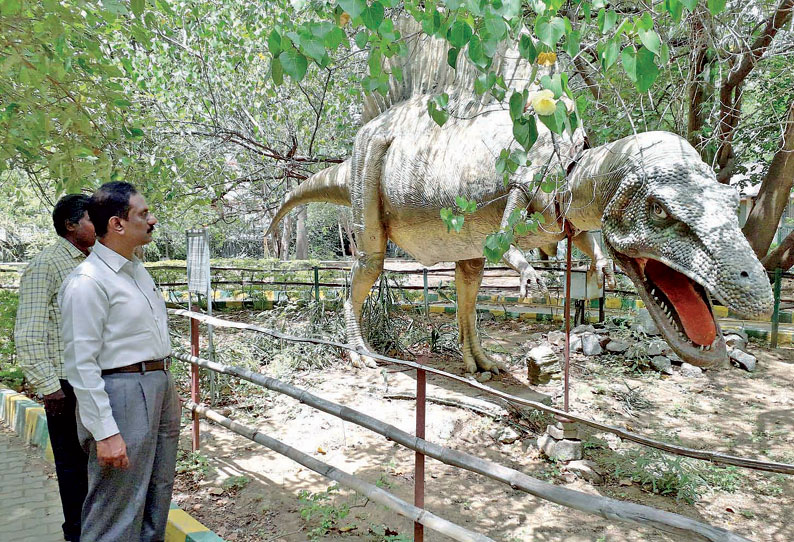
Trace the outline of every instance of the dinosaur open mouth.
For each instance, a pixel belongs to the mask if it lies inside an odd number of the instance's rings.
[[[617,258],[624,270],[638,287],[638,291],[655,323],[674,351],[684,360],[700,366],[710,366],[722,362],[726,357],[724,341],[714,316],[708,294],[702,285],[680,272],[657,260],[646,258],[635,258],[616,253]]]

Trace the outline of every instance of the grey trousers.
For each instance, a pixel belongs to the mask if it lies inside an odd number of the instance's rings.
[[[96,442],[78,419],[78,434],[81,442],[88,455],[88,492],[82,510],[82,527],[81,542],[160,542],[164,540],[173,485],[180,423],[180,405],[170,373],[165,371],[153,371],[145,373],[122,373],[104,376],[105,389],[108,394],[114,419],[125,442],[130,465],[125,469],[99,466],[96,451]]]

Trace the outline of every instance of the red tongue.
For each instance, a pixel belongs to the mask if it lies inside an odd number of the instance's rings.
[[[691,281],[688,277],[657,261],[648,259],[645,269],[646,275],[658,286],[673,305],[688,337],[693,342],[699,345],[710,345],[716,337],[716,328],[714,320],[706,303],[695,290]]]

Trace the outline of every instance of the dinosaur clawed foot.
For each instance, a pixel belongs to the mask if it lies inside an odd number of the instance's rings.
[[[354,367],[362,369],[365,368],[376,368],[377,366],[375,359],[370,356],[356,352],[352,351],[350,353],[351,363]]]
[[[501,363],[491,359],[484,353],[480,351],[473,353],[464,353],[464,361],[466,373],[473,374],[479,372],[490,372],[495,375],[499,375],[501,371],[506,371],[506,367]]]

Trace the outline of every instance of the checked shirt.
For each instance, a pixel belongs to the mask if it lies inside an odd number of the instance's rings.
[[[66,379],[63,369],[63,356],[64,350],[61,328],[61,315],[57,300],[57,295],[62,282],[73,269],[85,259],[85,255],[67,240],[59,237],[57,242],[44,249],[30,261],[21,279],[19,291],[19,301],[15,329],[15,342],[18,362],[31,385],[40,393],[46,395],[54,392],[61,388],[59,379]]]

